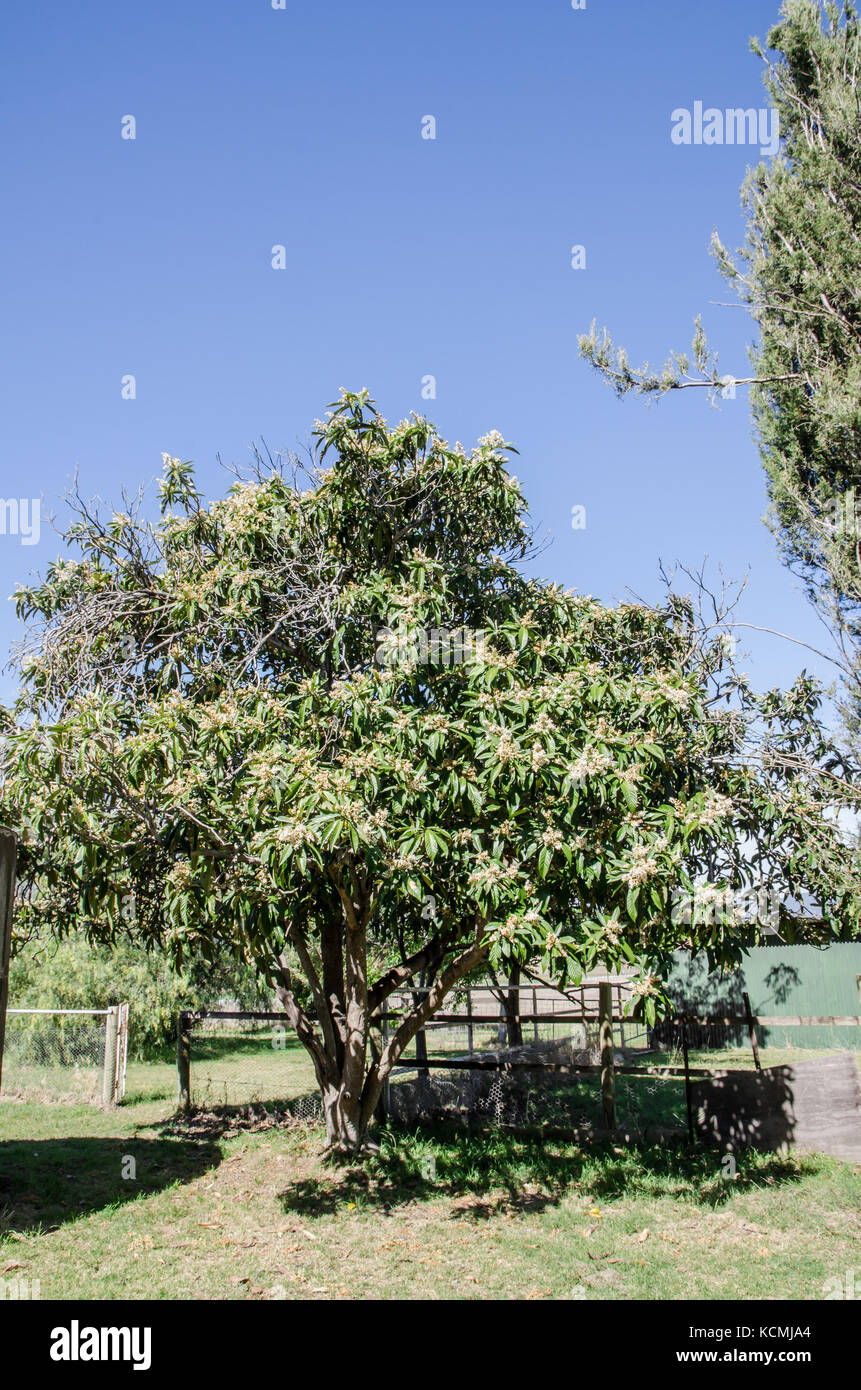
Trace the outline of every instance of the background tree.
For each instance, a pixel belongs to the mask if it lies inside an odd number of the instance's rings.
[[[205,507],[188,465],[166,458],[159,519],[147,522],[139,505],[104,519],[79,498],[67,536],[78,557],[57,560],[42,583],[19,590],[18,609],[30,622],[17,707],[5,715],[2,816],[21,834],[22,919],[62,934],[77,924],[96,941],[131,933],[182,963],[191,952],[214,959],[220,948],[253,962],[274,983],[317,1072],[331,1146],[355,1152],[363,1143],[387,1075],[453,986],[485,962],[499,972],[529,960],[557,980],[576,979],[596,965],[633,967],[642,1013],[653,1021],[661,995],[658,976],[677,945],[702,946],[716,963],[734,962],[761,929],[722,911],[676,920],[670,898],[679,881],[740,886],[758,872],[788,894],[811,893],[822,903],[823,927],[801,924],[799,932],[858,929],[850,858],[832,818],[852,792],[815,719],[817,692],[809,681],[760,701],[731,670],[723,637],[706,629],[686,601],[672,597],[662,611],[629,604],[612,609],[519,573],[530,543],[523,496],[506,470],[503,438],[488,434],[471,453],[447,447],[424,419],[389,428],[365,393],[344,395],[318,429],[318,456],[304,477],[271,460]],[[383,1046],[370,1046],[388,999],[424,972],[429,982]],[[745,849],[766,824],[758,867]],[[308,983],[314,1010],[304,1007],[296,976]]]
[[[746,245],[734,259],[715,233],[712,247],[720,269],[750,311],[759,333],[750,355],[755,375],[738,379],[751,385],[751,402],[771,503],[770,521],[786,563],[800,576],[838,641],[840,665],[848,687],[847,726],[857,736],[861,711],[861,184],[861,35],[855,3],[821,5],[817,0],[787,0],[767,40],[768,56],[756,39],[751,47],[766,62],[765,85],[780,119],[781,153],[749,172],[741,192],[748,225]],[[633,367],[607,334],[593,329],[579,341],[583,353],[620,393],[661,394],[700,386],[717,395],[725,381],[698,321],[691,355],[673,354],[661,371]]]
[[[214,959],[188,958],[182,971],[175,970],[164,950],[144,949],[129,932],[110,944],[90,941],[83,930],[73,928],[60,939],[50,932],[24,942],[20,941],[10,969],[10,995],[16,1007],[31,1009],[90,1009],[96,1003],[103,1007],[130,1001],[128,1052],[131,1060],[168,1060],[175,1051],[177,1014],[184,1009],[231,1007],[254,1010],[271,1008],[272,991],[263,989],[253,965],[234,961],[224,949]]]

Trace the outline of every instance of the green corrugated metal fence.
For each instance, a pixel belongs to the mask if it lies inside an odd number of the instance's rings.
[[[859,982],[861,975],[861,942],[834,944],[822,950],[812,946],[757,947],[747,952],[739,970],[726,977],[707,974],[704,959],[679,951],[669,983],[672,994],[688,1009],[703,1014],[743,1013],[742,993],[749,993],[753,1014],[769,1015],[832,1016],[860,1015]],[[861,1049],[861,1027],[833,1026],[775,1026],[758,1029],[762,1045],[776,1047]]]

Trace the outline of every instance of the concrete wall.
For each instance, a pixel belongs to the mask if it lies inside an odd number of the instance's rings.
[[[855,1053],[845,1053],[831,1057],[810,1059],[789,1065],[754,1071],[727,1071],[709,1079],[692,1079],[692,1097],[698,1133],[726,1150],[748,1146],[775,1151],[786,1146],[830,1154],[852,1162],[861,1162],[861,1085]]]

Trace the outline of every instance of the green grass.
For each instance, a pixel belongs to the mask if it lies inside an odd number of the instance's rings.
[[[128,1100],[112,1113],[86,1105],[0,1102],[0,1276],[40,1281],[42,1298],[528,1298],[625,1299],[822,1298],[824,1280],[861,1266],[861,1170],[828,1158],[745,1153],[736,1157],[736,1177],[724,1177],[719,1153],[673,1141],[632,1145],[519,1136],[504,1131],[392,1126],[382,1133],[381,1155],[361,1165],[334,1165],[321,1158],[322,1132],[273,1109],[235,1107],[181,1119],[175,1115],[175,1073],[168,1063],[130,1066]],[[279,1054],[293,1095],[311,1091],[310,1067],[295,1043]],[[639,1096],[640,1109],[675,1104],[676,1084],[645,1080],[664,1091]],[[122,1175],[128,1155],[137,1161],[134,1181]]]

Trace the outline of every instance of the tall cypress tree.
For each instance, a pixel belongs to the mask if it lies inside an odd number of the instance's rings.
[[[821,5],[818,0],[784,0],[780,20],[767,36],[767,52],[756,39],[751,46],[766,64],[765,84],[780,121],[782,140],[780,155],[750,171],[741,190],[747,225],[746,244],[733,258],[715,233],[712,247],[722,273],[734,286],[758,326],[758,338],[752,350],[751,404],[771,502],[770,521],[786,563],[804,579],[809,595],[829,621],[840,644],[851,693],[846,715],[856,733],[861,722],[861,100],[861,32],[854,0]],[[595,329],[580,339],[581,351],[621,394],[659,394],[696,385],[717,393],[724,382],[698,321],[691,358],[674,353],[661,371],[632,368],[605,331],[600,338]]]

